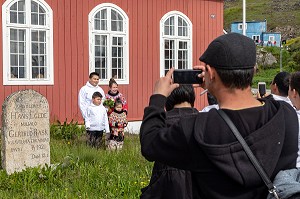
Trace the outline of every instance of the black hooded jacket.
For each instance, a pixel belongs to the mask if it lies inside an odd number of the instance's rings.
[[[206,113],[200,113],[196,115],[184,116],[175,124],[167,128],[164,106],[166,98],[161,95],[153,95],[150,99],[150,104],[145,109],[143,121],[141,127],[140,136],[141,148],[143,156],[150,161],[158,161],[177,168],[189,170],[192,172],[193,198],[212,199],[265,199],[268,193],[267,189],[239,143],[234,136],[228,126],[220,116],[215,108]],[[295,110],[289,105],[283,102],[271,100],[262,100],[263,106],[238,110],[233,110],[223,109],[235,124],[254,154],[261,164],[272,180],[280,170],[286,169],[295,168],[298,148],[298,120]]]
[[[167,165],[159,162],[155,162],[153,167],[152,174],[149,185],[142,189],[142,194],[139,199],[162,199],[166,198],[179,199],[192,199],[192,183],[191,172],[174,168]],[[171,126],[173,124],[178,122],[181,117],[187,115],[198,114],[198,110],[194,108],[190,107],[185,107],[183,108],[174,108],[171,110],[166,112],[166,120],[167,126]]]

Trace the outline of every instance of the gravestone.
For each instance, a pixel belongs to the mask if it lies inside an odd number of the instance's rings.
[[[1,152],[2,160],[2,166],[8,174],[10,174],[16,171],[21,171],[28,167],[44,166],[45,164],[50,165],[50,134],[49,111],[49,107],[47,99],[36,91],[28,89],[30,90],[24,90],[13,93],[6,98],[2,106],[2,148]]]

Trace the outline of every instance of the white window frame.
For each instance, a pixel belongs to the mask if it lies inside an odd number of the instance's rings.
[[[53,12],[50,6],[43,0],[25,0],[25,6],[26,18],[25,16],[26,24],[18,24],[10,23],[10,7],[20,0],[7,0],[2,7],[2,19],[3,41],[3,85],[53,85],[54,83],[53,44]],[[25,42],[26,44],[26,57],[27,79],[10,78],[10,28],[18,29],[20,28],[25,30],[26,34]],[[32,44],[31,37],[31,29],[45,31],[46,33],[46,56],[47,76],[43,78],[31,78],[32,63],[31,61],[32,57],[31,44]],[[46,13],[45,18],[46,26],[36,25],[31,25],[31,1],[35,2],[42,6]]]
[[[102,85],[108,85],[109,81],[111,77],[111,60],[112,62],[111,47],[112,47],[111,40],[113,36],[122,36],[124,44],[123,53],[123,79],[114,79],[120,84],[129,84],[129,20],[127,15],[121,8],[114,4],[110,3],[103,3],[98,5],[94,8],[92,10],[89,14],[89,69],[89,73],[96,71],[95,70],[95,51],[94,49],[95,43],[94,39],[96,34],[99,35],[107,35],[109,39],[107,40],[108,42],[107,47],[108,45],[107,56],[108,58],[106,63],[108,67],[107,66],[108,74],[107,79],[100,79],[99,84]],[[95,30],[94,25],[94,18],[97,13],[101,10],[106,8],[109,10],[116,10],[123,18],[123,32],[107,31],[99,30]],[[110,20],[109,12],[107,14],[108,20]],[[110,23],[108,23],[108,27],[110,27]]]
[[[243,30],[243,23],[238,23],[238,30]],[[247,30],[247,23],[245,23],[245,30]]]
[[[269,36],[269,37],[268,41],[273,42],[275,41],[275,36]]]
[[[187,67],[188,69],[192,69],[193,64],[192,53],[192,23],[188,17],[184,14],[182,12],[176,11],[170,11],[163,16],[160,21],[160,77],[165,76],[165,58],[164,54],[165,46],[165,39],[168,39],[175,40],[175,69],[177,68],[178,58],[178,53],[177,53],[179,49],[178,45],[179,41],[187,41],[187,48],[188,54],[187,58],[188,62]],[[175,16],[174,26],[175,36],[164,35],[164,25],[167,19],[168,19],[173,16]],[[188,28],[187,29],[188,36],[178,36],[178,20],[175,20],[179,17],[178,16],[184,19],[187,24]]]
[[[256,43],[256,38],[255,40],[256,36],[258,39],[257,40],[260,41],[260,35],[252,35],[252,38]],[[258,41],[257,43],[259,43]]]

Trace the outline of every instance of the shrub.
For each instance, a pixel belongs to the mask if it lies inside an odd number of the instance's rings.
[[[78,122],[74,122],[73,120],[69,123],[67,123],[67,120],[63,122],[63,125],[58,119],[56,124],[52,124],[50,128],[50,134],[52,138],[59,139],[63,139],[67,141],[74,140],[76,140],[82,136],[85,132],[85,127],[83,126],[78,125]]]
[[[294,61],[289,61],[286,66],[286,67],[284,68],[289,69],[293,72],[294,71],[299,71],[300,69],[300,65],[298,64]]]
[[[299,37],[294,39],[293,39],[289,41],[288,41],[287,45],[286,45],[290,52],[299,52],[300,46],[300,39]]]

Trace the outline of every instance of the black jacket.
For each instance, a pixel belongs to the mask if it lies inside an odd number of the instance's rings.
[[[150,99],[150,105],[146,107],[140,133],[141,150],[144,157],[151,161],[158,161],[177,168],[190,170],[192,172],[193,186],[193,198],[218,199],[259,199],[266,198],[268,192],[263,182],[236,139],[227,125],[219,115],[215,108],[206,113],[182,117],[179,122],[168,128],[166,124],[166,114],[163,107],[166,99],[163,95],[153,95]],[[265,100],[263,106],[238,110],[233,110],[223,109],[235,124],[254,154],[266,171],[272,180],[280,170],[293,168],[296,166],[296,162],[298,147],[298,120],[295,110],[290,106],[283,102],[271,100]]]
[[[142,194],[140,198],[143,199],[164,199],[168,198],[177,199],[192,199],[192,183],[191,172],[174,168],[167,165],[159,162],[155,162],[153,167],[152,174],[149,185],[142,189]],[[179,121],[180,117],[187,115],[196,114],[198,113],[197,109],[193,108],[175,108],[165,113],[167,114],[166,119],[167,125],[169,126]]]

